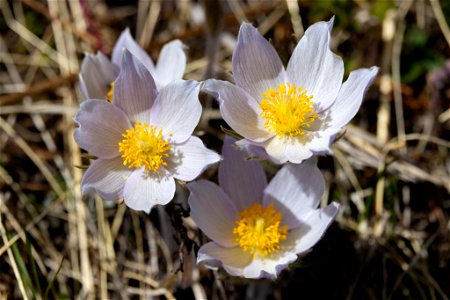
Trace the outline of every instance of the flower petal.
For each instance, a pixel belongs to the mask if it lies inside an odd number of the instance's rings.
[[[312,211],[302,220],[303,224],[294,230],[289,232],[286,241],[289,242],[289,241],[294,243],[294,249],[295,253],[299,254],[303,253],[307,251],[317,243],[321,238],[329,226],[330,226],[339,210],[339,205],[335,202],[333,202],[325,208]]]
[[[264,144],[256,143],[246,139],[241,139],[235,143],[236,146],[243,151],[244,151],[248,154],[246,158],[247,159],[255,158],[263,160],[270,159],[270,157],[267,153],[264,147]]]
[[[235,226],[235,222],[238,217],[238,212],[232,200],[215,184],[211,182],[203,180],[190,183],[185,186],[191,191],[188,200],[191,210],[191,216],[200,229],[211,239],[216,242],[225,247],[231,247],[235,245],[234,239],[232,231]]]
[[[211,269],[216,269],[219,267],[223,267],[227,273],[233,276],[239,276],[252,279],[265,278],[276,279],[279,272],[287,267],[291,263],[297,259],[297,255],[295,253],[278,251],[268,256],[261,258],[253,258],[251,254],[245,252],[239,247],[226,248],[221,246],[214,242],[210,242],[202,246],[199,251],[197,261],[198,263],[202,263],[207,267]]]
[[[307,159],[311,157],[313,154],[309,148],[308,139],[309,136],[305,134],[305,135],[297,137],[282,137],[276,136],[270,140],[265,143],[265,147],[268,154],[273,162],[280,164],[284,163],[288,161],[293,163],[298,164]]]
[[[173,177],[167,176],[151,176],[144,172],[143,168],[134,170],[130,177],[127,180],[124,189],[124,200],[127,206],[135,210],[142,211],[149,213],[153,206],[158,204],[161,205],[165,205],[173,199],[176,187]]]
[[[126,115],[117,107],[103,100],[87,100],[81,104],[80,110],[73,120],[80,126],[74,130],[74,138],[79,146],[87,151],[91,154],[100,158],[109,159],[116,157],[120,155],[118,144],[122,139],[122,135],[126,130],[132,127]]]
[[[303,217],[308,214],[317,207],[324,191],[324,180],[322,175],[317,166],[317,160],[313,158],[298,165],[290,164],[285,165],[275,176],[269,184],[264,193],[263,205],[266,206],[273,203],[277,211],[281,212],[283,225],[287,225],[290,230],[299,226]]]
[[[198,82],[192,81],[177,80],[161,89],[153,107],[151,113],[151,124],[156,126],[163,131],[164,135],[177,143],[182,143],[188,139],[199,122],[202,110],[198,97],[200,87]]]
[[[278,275],[283,269],[287,268],[289,264],[297,260],[298,256],[294,253],[287,251],[277,251],[265,257],[260,258],[258,257],[253,259],[251,263],[243,269],[243,276],[247,278],[251,278],[255,279],[260,278],[268,278],[274,280],[278,277]]]
[[[378,73],[378,67],[372,67],[368,69],[359,69],[351,72],[347,80],[345,81],[340,90],[335,103],[330,109],[331,119],[329,127],[335,129],[337,132],[353,118],[359,109],[364,95],[366,91]]]
[[[112,51],[112,62],[120,67],[122,64],[123,54],[123,50],[126,49],[130,52],[153,74],[155,69],[154,64],[149,55],[145,52],[143,48],[137,44],[137,43],[133,38],[130,33],[129,28],[126,28],[121,34],[114,47]]]
[[[187,181],[192,181],[204,171],[208,166],[217,162],[220,160],[220,155],[213,151],[206,148],[201,140],[197,137],[191,136],[187,141],[182,144],[177,145],[173,145],[175,154],[180,161],[176,163],[176,168],[175,172],[174,177],[180,180]]]
[[[182,78],[186,67],[186,55],[183,49],[184,46],[181,41],[175,40],[163,46],[161,50],[155,71],[155,80],[159,89],[163,87],[173,81]]]
[[[308,138],[308,143],[307,148],[315,155],[327,154],[332,153],[331,146],[339,130],[335,130],[330,128],[322,131],[312,132],[307,132],[306,134]]]
[[[289,80],[298,87],[303,87],[308,95],[312,95],[314,103],[317,104],[317,111],[323,111],[333,104],[341,86],[344,72],[343,60],[329,49],[330,39],[330,32],[333,26],[333,18],[328,22],[319,22],[309,27],[295,49],[287,66],[287,72]]]
[[[214,95],[220,103],[220,107],[221,115],[231,128],[241,135],[250,140],[257,142],[263,142],[273,135],[264,128],[264,121],[260,115],[260,111],[258,102],[243,90],[239,87],[228,82],[211,79],[205,82],[203,88],[205,91]]]
[[[117,200],[123,197],[123,190],[126,179],[131,174],[131,170],[124,166],[120,158],[116,158],[112,159],[98,159],[93,161],[83,176],[81,186],[83,193],[86,193],[94,189],[100,196],[106,200]]]
[[[115,80],[119,73],[119,67],[111,63],[107,57],[103,53],[99,52],[95,55],[86,53],[81,66],[80,76],[80,88],[82,95],[85,100],[90,99],[105,99],[110,89],[110,83]]]
[[[289,162],[291,162],[295,164],[299,164],[303,162],[305,160],[311,157],[313,154],[309,147],[309,144],[307,144],[303,141],[302,137],[297,137],[287,144],[285,153],[287,158]]]
[[[113,103],[122,109],[129,117],[134,122],[138,120],[142,122],[150,122],[150,110],[157,96],[157,90],[153,79],[149,71],[128,50],[125,50],[123,55],[121,69],[120,73],[114,84],[114,92]]]
[[[239,31],[237,44],[232,57],[233,76],[237,85],[241,87],[259,102],[263,92],[271,88],[275,88],[281,83],[286,83],[286,73],[281,61],[277,53],[270,43],[261,35],[255,27],[248,23],[243,23]]]
[[[335,103],[327,110],[322,113],[316,121],[315,131],[312,131],[305,133],[309,140],[307,146],[314,154],[331,153],[331,145],[339,131],[352,119],[359,109],[365,92],[375,77],[378,71],[378,67],[373,67],[369,69],[361,69],[351,72],[349,77],[340,90]]]
[[[262,201],[264,188],[267,186],[267,179],[264,171],[259,161],[246,160],[247,156],[245,152],[236,148],[235,139],[229,136],[225,136],[224,144],[222,149],[222,153],[224,160],[219,167],[219,184],[235,204],[239,212],[240,211],[251,206],[255,203]]]
[[[213,242],[210,242],[200,247],[197,258],[197,263],[203,263],[207,267],[211,269],[216,269],[219,267],[223,267],[230,275],[235,276],[243,276],[243,271],[245,267],[251,263],[252,257],[249,253],[244,252],[241,248],[237,247],[229,248],[225,248]]]
[[[282,137],[276,136],[273,137],[265,142],[264,143],[264,147],[271,161],[272,161],[277,164],[283,164],[287,162],[288,160],[286,156],[286,153],[287,145],[285,141]]]

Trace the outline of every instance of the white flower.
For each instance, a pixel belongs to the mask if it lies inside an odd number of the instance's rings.
[[[186,67],[186,56],[183,50],[183,44],[178,40],[171,41],[162,47],[158,62],[155,67],[155,65],[150,57],[143,48],[138,45],[131,35],[129,29],[125,29],[121,34],[114,47],[112,53],[111,62],[101,51],[94,55],[86,53],[81,67],[80,76],[80,87],[82,95],[85,99],[106,99],[111,100],[113,86],[111,85],[117,77],[119,73],[122,59],[123,49],[126,49],[134,55],[149,71],[152,75],[158,90],[174,80],[182,78]]]
[[[205,82],[204,89],[216,96],[220,103],[221,114],[230,127],[245,138],[237,143],[263,149],[259,152],[262,157],[266,155],[277,163],[299,163],[317,153],[330,152],[330,146],[336,135],[354,116],[360,107],[364,93],[378,72],[378,68],[361,69],[351,72],[346,82],[342,83],[344,71],[342,59],[329,50],[331,32],[333,23],[333,19],[328,22],[319,22],[308,28],[294,51],[286,69],[274,49],[253,26],[247,23],[242,24],[239,32],[237,44],[232,57],[233,75],[236,84],[212,79]]]
[[[297,255],[305,253],[318,242],[337,214],[339,205],[334,202],[322,209],[316,209],[324,190],[324,180],[313,158],[300,165],[286,164],[268,184],[264,171],[259,162],[245,160],[245,154],[232,146],[233,138],[226,137],[222,154],[224,159],[219,168],[219,186],[211,182],[203,180],[190,183],[187,186],[191,193],[188,200],[191,208],[191,216],[198,226],[212,241],[199,248],[198,261],[213,269],[222,266],[230,275],[251,278],[276,278],[279,272],[297,259]]]
[[[148,213],[155,204],[166,204],[173,198],[175,191],[175,180],[190,181],[194,179],[206,168],[220,159],[218,154],[206,148],[200,139],[191,135],[200,119],[202,108],[198,99],[199,85],[196,81],[175,80],[158,91],[151,75],[147,68],[126,49],[122,59],[121,70],[114,84],[114,94],[112,103],[102,100],[91,99],[81,103],[81,109],[74,119],[79,126],[75,131],[74,137],[79,146],[97,157],[84,174],[81,185],[84,192],[94,190],[107,200],[117,200],[123,197],[126,205],[136,210],[142,210]]]

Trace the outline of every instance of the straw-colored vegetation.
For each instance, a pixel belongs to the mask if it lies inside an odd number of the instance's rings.
[[[322,1],[193,1],[18,0],[0,1],[0,299],[125,299],[129,298],[206,299],[370,299],[448,299],[450,294],[450,155],[450,29],[450,2],[436,0]],[[188,63],[184,79],[202,80],[213,77],[231,80],[231,58],[240,22],[251,22],[271,41],[286,64],[305,28],[316,21],[327,20],[334,15],[335,19],[332,48],[344,58],[347,76],[351,69],[378,65],[380,73],[365,97],[361,110],[335,144],[334,156],[320,157],[319,163],[328,184],[322,205],[334,199],[343,205],[337,220],[314,250],[284,272],[277,281],[231,278],[221,271],[210,271],[195,264],[195,252],[206,240],[189,217],[186,189],[179,187],[174,201],[167,206],[154,209],[150,215],[133,211],[121,203],[107,203],[94,194],[81,195],[80,180],[89,158],[73,141],[74,119],[81,100],[77,79],[84,52],[102,51],[108,55],[121,31],[127,27],[155,60],[165,42],[178,38],[187,45]],[[210,148],[220,151],[224,134],[223,123],[215,101],[202,94],[203,116],[195,133]],[[215,181],[217,168],[213,168],[201,176]],[[273,175],[277,167],[265,163],[267,174]]]

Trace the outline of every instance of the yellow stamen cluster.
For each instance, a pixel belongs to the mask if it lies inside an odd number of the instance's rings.
[[[280,241],[286,239],[287,231],[287,226],[280,226],[281,222],[281,213],[275,210],[272,204],[264,208],[263,208],[261,204],[254,204],[254,205],[241,211],[238,215],[239,219],[236,223],[236,226],[233,230],[233,235],[236,241],[243,250],[251,253],[255,257],[263,257],[279,249],[280,249]]]
[[[107,97],[108,102],[112,103],[114,90],[114,81],[111,81],[109,85],[109,90],[106,97]]]
[[[294,137],[304,135],[304,128],[309,128],[311,123],[317,118],[317,114],[313,113],[314,109],[312,100],[313,96],[308,96],[302,87],[298,88],[293,84],[288,83],[286,84],[281,84],[275,89],[271,88],[263,93],[261,103],[260,101],[261,116],[265,121],[265,128],[275,133],[279,136],[287,136]]]
[[[161,130],[158,131],[156,127],[137,121],[133,129],[128,130],[122,135],[124,139],[119,144],[119,150],[122,154],[123,164],[131,168],[138,168],[144,166],[146,171],[150,171],[157,172],[160,166],[167,166],[167,162],[165,161],[169,156],[169,151],[171,147],[168,142],[163,139]]]

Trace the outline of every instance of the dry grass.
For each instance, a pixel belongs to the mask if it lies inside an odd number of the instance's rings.
[[[425,66],[413,81],[403,82],[410,71],[404,64],[420,65],[422,61],[404,60],[414,42],[408,40],[410,30],[420,30],[429,38],[425,47],[444,57],[450,57],[449,5],[437,0],[399,1],[399,5],[385,1],[350,1],[346,2],[308,1],[178,1],[126,1],[0,0],[0,82],[0,270],[0,299],[43,299],[47,298],[94,299],[140,298],[195,299],[296,299],[301,291],[306,298],[365,299],[448,299],[450,294],[450,233],[450,141],[450,67],[442,65],[436,72]],[[122,204],[108,203],[94,195],[82,196],[80,188],[82,166],[90,162],[71,137],[75,126],[72,120],[81,99],[76,78],[84,52],[110,51],[119,33],[128,25],[138,40],[154,59],[164,43],[175,38],[181,39],[188,47],[188,62],[185,78],[199,80],[211,77],[230,79],[231,57],[239,24],[244,21],[252,22],[271,40],[285,62],[305,28],[316,21],[330,18],[334,13],[336,17],[332,48],[345,57],[347,75],[350,68],[380,66],[380,75],[368,93],[361,111],[334,146],[334,157],[322,157],[319,164],[327,178],[327,192],[322,202],[339,201],[343,208],[336,222],[313,252],[305,257],[301,265],[284,272],[277,282],[245,280],[227,277],[225,273],[207,270],[195,265],[195,249],[206,240],[189,217],[186,205],[186,191],[180,187],[172,204],[154,209],[150,215],[131,211]],[[203,95],[204,114],[196,132],[210,148],[220,151],[223,135],[220,126],[225,126],[214,102]],[[212,169],[202,176],[214,180],[216,170]],[[273,174],[275,167],[267,165],[268,174]]]

